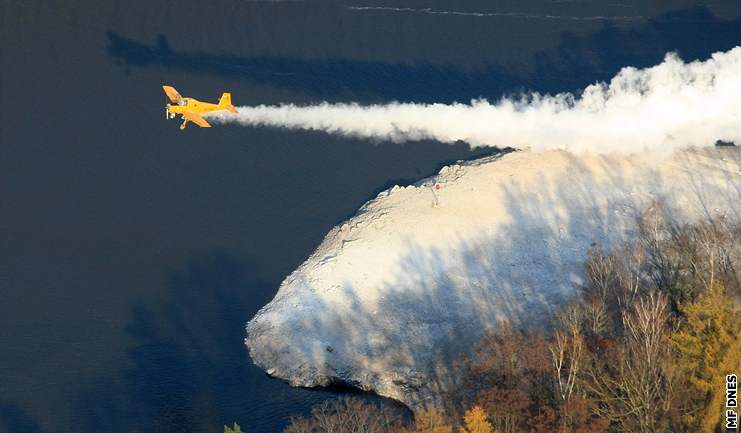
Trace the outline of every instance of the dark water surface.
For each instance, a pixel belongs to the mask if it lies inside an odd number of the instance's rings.
[[[223,423],[237,421],[249,432],[278,432],[292,413],[302,413],[334,392],[293,389],[253,367],[242,342],[244,323],[273,296],[282,279],[313,251],[327,231],[385,186],[431,175],[446,161],[481,156],[492,149],[471,150],[465,143],[448,145],[427,141],[401,144],[368,142],[313,133],[225,126],[179,131],[177,122],[164,120],[162,83],[174,84],[183,94],[208,100],[230,90],[236,105],[287,102],[466,101],[475,97],[495,98],[527,89],[548,92],[576,90],[597,80],[608,79],[623,65],[646,66],[660,62],[666,51],[677,50],[688,60],[741,44],[741,4],[737,1],[475,1],[324,2],[272,1],[83,2],[0,0],[0,432],[217,432]],[[373,6],[385,9],[353,9],[349,6]]]

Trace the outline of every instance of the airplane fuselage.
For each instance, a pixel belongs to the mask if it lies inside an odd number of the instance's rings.
[[[206,113],[215,111],[224,110],[225,108],[221,107],[217,104],[199,101],[193,98],[183,98],[181,104],[167,104],[167,109],[169,113],[176,114],[182,114],[186,112],[197,113]]]

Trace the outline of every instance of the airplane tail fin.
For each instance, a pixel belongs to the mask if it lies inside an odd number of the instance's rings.
[[[223,93],[219,101],[219,107],[233,113],[237,113],[237,111],[233,105],[232,106],[231,97],[231,93],[226,92],[224,93]]]

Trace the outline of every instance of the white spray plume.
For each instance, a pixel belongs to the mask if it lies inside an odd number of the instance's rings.
[[[222,113],[209,115],[209,119],[226,123],[233,122],[248,126],[269,126],[296,129],[318,130],[355,137],[400,141],[424,139],[434,139],[443,142],[465,141],[474,146],[486,145],[544,150],[556,148],[603,153],[667,152],[687,146],[711,146],[718,140],[741,143],[741,46],[728,51],[715,53],[709,60],[685,63],[674,53],[667,54],[662,63],[645,69],[625,67],[608,83],[599,83],[588,86],[579,97],[566,92],[555,96],[534,94],[517,99],[504,99],[494,104],[482,99],[469,103],[437,104],[394,103],[364,106],[352,103],[309,105],[247,106],[238,108],[238,114]]]

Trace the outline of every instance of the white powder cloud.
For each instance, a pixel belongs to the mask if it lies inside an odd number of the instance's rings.
[[[741,46],[728,51],[715,53],[709,60],[685,63],[675,54],[668,54],[662,63],[645,69],[625,67],[609,82],[590,85],[579,96],[568,93],[553,95],[530,94],[517,99],[503,99],[494,103],[481,99],[469,103],[439,104],[392,103],[366,106],[350,103],[299,106],[292,104],[237,107],[238,114],[218,113],[209,115],[209,120],[252,126],[268,126],[295,129],[318,130],[347,136],[396,141],[434,139],[443,142],[465,141],[474,146],[492,145],[541,150],[564,148],[576,152],[587,151],[601,153],[667,152],[689,146],[711,146],[718,140],[741,143]]]

